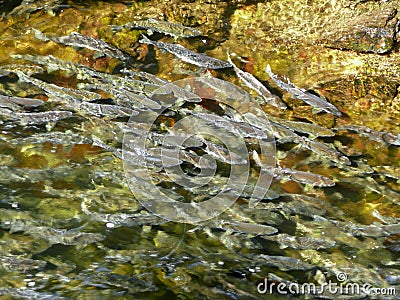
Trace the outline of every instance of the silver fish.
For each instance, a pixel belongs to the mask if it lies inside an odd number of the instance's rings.
[[[291,130],[287,128],[282,125],[270,122],[266,119],[258,116],[252,113],[244,113],[244,115],[247,121],[254,127],[256,127],[264,131],[266,135],[275,137],[280,142],[284,143],[289,141],[294,143],[300,137]]]
[[[49,83],[40,80],[29,76],[21,72],[16,72],[19,78],[44,90],[49,97],[53,97],[63,102],[69,107],[75,110],[80,110],[92,115],[101,116],[108,116],[113,118],[122,117],[127,117],[138,113],[129,108],[115,105],[100,104],[88,102],[89,101],[102,98],[99,94],[83,90],[78,90],[62,87]]]
[[[314,136],[331,137],[335,135],[335,133],[331,130],[323,127],[316,124],[309,123],[296,121],[292,121],[275,117],[268,115],[267,117],[271,122],[280,124],[281,125],[293,131],[309,134],[311,134]]]
[[[124,150],[105,144],[101,139],[94,135],[92,135],[93,145],[100,147],[107,151],[112,153],[115,157],[129,161],[129,165],[132,166],[146,168],[151,168],[160,171],[163,167],[163,160],[160,153],[155,153],[150,150],[152,149],[146,149],[136,146],[139,144],[133,140],[129,142],[125,137],[124,144]],[[181,161],[175,162],[170,161],[171,165],[177,165],[181,163]],[[129,176],[133,178],[133,174]]]
[[[284,233],[270,236],[263,236],[263,238],[269,241],[273,241],[278,243],[280,248],[283,249],[289,248],[290,249],[298,249],[296,250],[310,249],[315,250],[332,248],[336,244],[333,240],[322,238],[315,238],[304,236],[292,236]]]
[[[297,141],[300,145],[308,149],[317,154],[325,157],[328,158],[333,161],[340,164],[351,165],[351,162],[348,157],[347,157],[336,150],[336,149],[332,148],[325,144],[317,141],[311,140],[305,137],[300,137]]]
[[[140,78],[148,80],[149,82],[157,85],[161,85],[168,84],[169,82],[157,76],[147,72],[135,70],[132,70],[125,68],[121,70],[121,74],[122,73],[126,74],[132,77],[135,76],[141,77]]]
[[[161,86],[159,85],[146,82],[130,78],[100,72],[86,67],[82,67],[81,70],[88,76],[90,81],[96,84],[100,83],[109,83],[119,88],[128,89],[129,91],[142,93],[148,95],[150,95]]]
[[[398,205],[400,202],[400,193],[397,192],[388,187],[388,186],[380,184],[373,179],[375,178],[369,177],[364,178],[356,177],[352,177],[348,178],[346,177],[342,177],[340,181],[344,182],[364,188],[367,190],[375,192],[384,196],[393,203]]]
[[[148,225],[158,225],[166,221],[157,216],[153,214],[145,214],[139,213],[135,214],[119,213],[111,214],[97,213],[93,213],[89,211],[85,205],[81,205],[82,207],[82,211],[89,216],[92,221],[98,221],[106,223],[112,223],[114,227],[128,227]]]
[[[184,61],[198,66],[213,69],[229,68],[233,66],[232,65],[224,61],[214,58],[208,56],[204,54],[191,51],[182,46],[178,44],[173,44],[169,43],[152,41],[143,35],[143,39],[139,41],[141,43],[150,44],[167,51],[173,54]]]
[[[106,116],[112,118],[125,117],[129,117],[133,115],[137,115],[139,113],[138,112],[129,108],[116,105],[101,104],[86,102],[82,102],[77,105],[78,106],[73,106],[75,109],[82,110],[91,115],[100,116]]]
[[[243,187],[234,183],[230,183],[228,188],[232,194],[238,197],[249,198],[249,207],[252,208],[256,206],[260,201],[265,200],[271,200],[276,199],[280,197],[277,193],[267,187],[265,187],[261,184],[249,183]],[[255,192],[256,188],[258,190]]]
[[[376,166],[372,168],[377,172],[386,176],[389,177],[400,180],[400,167],[390,166]]]
[[[10,103],[12,103],[22,107],[36,107],[40,106],[44,104],[44,101],[38,99],[30,98],[25,98],[9,96],[0,95],[0,105]]]
[[[101,140],[101,139],[94,135],[92,135],[92,141],[93,146],[96,146],[102,148],[107,151],[110,152],[117,157],[122,159],[122,150],[112,146],[108,145]]]
[[[372,213],[372,217],[373,216],[378,219],[383,223],[387,225],[390,224],[396,224],[400,223],[400,218],[396,218],[388,216],[384,216],[380,214],[378,210],[375,209]]]
[[[39,74],[43,73],[44,69],[42,67],[33,65],[21,64],[7,64],[9,65],[4,65],[1,67],[5,70],[6,70],[11,73],[17,74],[18,71],[22,72],[30,76],[34,74]],[[14,55],[9,55],[13,57]],[[15,55],[15,57],[19,56],[17,55]]]
[[[232,231],[233,232],[237,232],[245,234],[253,234],[258,236],[259,235],[263,236],[264,235],[271,235],[277,233],[278,231],[277,229],[271,226],[253,223],[248,223],[236,221],[220,220],[218,220],[207,224],[207,226],[212,227],[220,228],[226,230]]]
[[[24,288],[9,288],[4,287],[0,288],[0,296],[12,297],[15,299],[25,299],[46,300],[65,300],[68,298],[57,296],[59,295],[46,293],[38,292],[34,289]]]
[[[195,116],[207,121],[207,125],[219,127],[227,130],[242,137],[245,137],[261,139],[266,139],[267,137],[263,131],[256,127],[254,127],[244,122],[235,121],[220,117],[216,115],[201,112],[197,112],[193,110],[182,109],[181,112]]]
[[[51,244],[77,245],[84,244],[88,244],[98,242],[104,240],[105,236],[99,233],[89,233],[83,232],[79,230],[81,228],[69,229],[57,229],[49,227],[41,226],[36,227],[36,226],[27,225],[20,220],[16,220],[11,223],[10,233],[18,232],[21,231],[27,234],[29,234],[37,238],[42,238],[46,240]]]
[[[123,24],[124,25],[109,25],[114,31],[118,31],[124,28],[137,29],[146,29],[150,35],[154,32],[157,32],[169,35],[175,38],[182,38],[193,37],[201,35],[201,32],[196,29],[188,27],[182,25],[177,23],[173,23],[166,21],[156,20],[151,18],[144,20],[139,20]]]
[[[265,171],[271,174],[276,178],[287,178],[294,181],[306,184],[310,184],[314,186],[325,187],[334,186],[335,182],[331,179],[322,175],[316,174],[309,172],[294,170],[287,168],[283,168],[279,166],[277,167],[270,167],[262,162],[257,152],[253,150],[252,156],[255,163]]]
[[[204,139],[202,140],[206,147],[204,150],[206,152],[211,156],[216,159],[221,161],[222,162],[230,164],[239,164],[237,165],[245,164],[247,163],[247,159],[243,157],[239,153],[231,152],[227,149],[226,148],[212,143]]]
[[[10,13],[10,15],[17,15],[28,14],[39,10],[43,10],[49,12],[62,6],[63,1],[59,0],[49,0],[51,1],[43,0],[34,1],[30,0],[22,0],[19,5],[14,8]]]
[[[348,223],[334,220],[330,220],[331,223],[341,228],[350,233],[354,236],[364,236],[377,238],[381,237],[385,237],[398,234],[400,233],[400,224],[394,224],[382,225],[375,223],[376,224],[367,225]]]
[[[277,96],[273,94],[256,78],[251,74],[240,69],[233,63],[230,57],[229,53],[227,53],[228,57],[228,61],[232,66],[233,67],[235,72],[240,79],[250,88],[257,92],[265,101],[267,103],[281,109],[286,109],[287,107],[285,103]]]
[[[275,267],[279,268],[279,270],[284,271],[288,271],[301,270],[299,271],[310,270],[316,267],[315,266],[307,263],[299,259],[285,256],[273,256],[262,254],[257,254],[259,255],[254,255],[252,258],[253,262],[264,264],[268,266]]]
[[[61,87],[54,84],[48,83],[33,77],[31,77],[24,73],[19,71],[16,72],[16,73],[20,79],[24,81],[32,84],[44,90],[48,95],[63,99],[67,98],[74,101],[82,101],[80,100],[89,101],[101,99],[101,97],[99,94],[86,91],[75,90],[73,89]]]
[[[71,117],[73,113],[69,111],[52,111],[33,113],[26,113],[14,112],[10,110],[6,109],[0,109],[0,115],[4,116],[11,119],[16,120],[22,125],[42,124],[50,122],[56,122],[63,119]]]
[[[278,168],[275,172],[275,176],[277,177],[281,176],[285,176],[294,181],[306,184],[310,184],[314,186],[323,187],[330,187],[335,185],[335,182],[331,179],[322,175],[316,174],[309,172],[300,171],[294,170],[287,168]]]
[[[70,46],[77,47],[85,48],[91,50],[97,51],[102,54],[106,56],[123,60],[128,60],[129,56],[124,53],[120,50],[111,46],[107,43],[102,40],[93,38],[89,36],[85,36],[78,33],[77,32],[73,32],[66,36],[51,38],[46,36],[38,30],[34,28],[35,37],[42,40],[46,41],[51,40],[58,43]]]
[[[270,76],[277,86],[293,95],[296,98],[302,100],[306,103],[312,106],[334,115],[337,116],[341,116],[342,114],[335,106],[328,102],[324,99],[307,92],[307,91],[296,86],[287,79],[288,83],[281,80],[273,73],[269,65],[265,68],[266,73]]]
[[[36,260],[20,256],[10,255],[6,255],[8,256],[1,256],[0,258],[0,262],[3,268],[10,272],[17,271],[21,272],[25,272],[28,270],[41,269],[45,267],[47,263],[45,261],[41,260]]]
[[[42,144],[48,142],[54,144],[64,145],[79,144],[88,144],[92,142],[90,138],[74,133],[68,130],[64,132],[60,131],[55,131],[43,133],[39,133],[26,137],[20,137],[9,140],[10,144],[14,145],[33,144]]]
[[[341,130],[343,129],[356,132],[363,136],[367,137],[368,139],[382,143],[386,143],[392,145],[400,146],[400,134],[395,135],[387,132],[381,131],[376,131],[370,128],[365,126],[355,125],[347,125],[336,129]]]

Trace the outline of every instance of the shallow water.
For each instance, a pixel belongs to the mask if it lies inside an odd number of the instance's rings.
[[[5,299],[105,299],[118,297],[129,299],[232,299],[289,298],[275,288],[278,283],[340,283],[344,272],[347,282],[379,288],[398,287],[400,281],[399,264],[400,139],[398,82],[397,1],[382,2],[368,1],[355,4],[350,1],[308,3],[301,1],[180,2],[162,3],[118,1],[82,3],[78,1],[39,1],[19,6],[17,2],[6,6],[0,1],[0,95],[13,96],[0,98],[0,274],[0,296]],[[198,66],[206,57],[200,55],[192,65],[177,55],[139,41],[143,33],[154,41],[180,45],[218,60],[227,61],[227,50],[238,68],[253,75],[289,108],[282,109],[266,103],[266,98],[240,80],[233,69],[205,69]],[[267,64],[282,81],[289,82],[308,97],[323,97],[341,111],[341,116],[319,111],[281,88],[265,72]],[[180,211],[171,205],[160,204],[159,198],[200,203],[218,194],[222,189],[226,196],[209,210]],[[147,18],[169,21],[180,26],[146,29],[109,27]],[[184,225],[152,214],[150,204],[183,220],[202,218],[205,222]],[[266,277],[274,294],[262,296],[256,288]],[[361,23],[379,35],[377,40],[354,31]],[[216,169],[210,182],[198,187],[203,172]],[[324,291],[327,298],[362,297],[358,295],[334,294]],[[255,186],[261,187],[262,198],[251,198]],[[167,151],[162,162],[158,146],[163,142]],[[192,85],[200,97],[183,91],[188,85]],[[147,132],[146,151],[137,146]],[[299,293],[296,298],[314,298],[316,293]],[[187,176],[176,175],[176,165],[181,165]],[[248,94],[233,86],[210,78],[218,78],[243,88]],[[215,210],[226,203],[230,207],[220,215]],[[233,169],[237,174],[235,183],[227,183]],[[157,117],[151,129],[145,126],[155,113]],[[167,82],[176,82],[166,90],[157,89]],[[204,133],[181,144],[191,133]],[[261,118],[255,107],[260,107],[267,114]],[[141,172],[144,162],[150,170],[149,174]],[[60,114],[48,116],[48,111],[64,111]],[[247,183],[238,175],[249,175]],[[206,221],[214,212],[218,217]],[[181,25],[196,28],[182,30]],[[179,162],[173,153],[180,153]],[[157,109],[168,106],[163,113]],[[298,10],[288,10],[293,4]]]

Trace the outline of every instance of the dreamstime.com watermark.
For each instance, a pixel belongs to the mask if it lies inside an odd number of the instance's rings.
[[[329,281],[321,284],[309,283],[303,283],[301,284],[293,282],[278,282],[269,280],[266,278],[257,285],[257,291],[261,294],[270,294],[293,295],[321,295],[325,294],[334,295],[359,295],[378,296],[376,295],[392,296],[396,295],[396,287],[389,287],[381,288],[375,287],[368,283],[363,284],[348,282],[346,273],[340,272],[336,276],[339,283]]]

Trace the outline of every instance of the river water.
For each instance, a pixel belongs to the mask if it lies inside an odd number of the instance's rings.
[[[123,1],[48,1],[0,1],[0,299],[243,299],[313,299],[319,296],[331,299],[358,299],[362,297],[394,299],[399,285],[400,121],[398,28],[397,1],[318,1],[314,3],[307,1],[194,1],[146,2]],[[317,289],[308,290],[300,284],[314,285]],[[359,289],[344,290],[348,283]],[[318,289],[325,285],[342,289]],[[200,206],[210,200],[215,201],[209,206]]]

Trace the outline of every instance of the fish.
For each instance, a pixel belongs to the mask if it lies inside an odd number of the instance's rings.
[[[207,121],[207,125],[214,126],[225,129],[232,133],[240,136],[241,137],[246,137],[250,138],[263,139],[263,140],[268,138],[264,132],[260,129],[249,124],[245,122],[241,122],[227,119],[213,114],[204,113],[186,109],[181,109],[181,112],[195,116]]]
[[[89,233],[83,232],[79,230],[81,228],[67,229],[58,229],[49,227],[41,226],[35,226],[27,225],[20,220],[16,220],[11,222],[10,233],[19,232],[21,231],[34,237],[38,238],[42,238],[46,240],[51,244],[76,245],[96,243],[105,239],[105,236],[99,233]]]
[[[30,299],[51,300],[67,300],[67,298],[59,296],[56,294],[54,294],[39,292],[34,289],[26,288],[27,287],[21,288],[13,288],[1,287],[0,290],[0,296],[12,297],[15,299]]]
[[[256,115],[252,113],[247,112],[243,114],[248,123],[254,127],[264,131],[266,135],[275,137],[278,141],[283,143],[288,142],[296,142],[299,137],[294,131],[287,128],[282,125],[270,122],[267,118],[263,118]]]
[[[79,89],[92,90],[101,90],[109,94],[114,104],[127,108],[145,110],[146,108],[159,109],[161,108],[161,105],[142,94],[137,94],[135,93],[120,87],[117,87],[109,83],[103,83],[99,82],[97,83],[80,83],[77,85]]]
[[[101,104],[86,102],[82,102],[75,106],[73,106],[75,109],[82,110],[91,115],[98,116],[106,116],[111,118],[126,117],[130,117],[138,114],[138,112],[132,109],[126,107],[115,105]]]
[[[260,264],[272,267],[275,267],[282,271],[302,271],[314,269],[315,267],[314,265],[307,263],[299,259],[285,256],[274,256],[262,254],[257,254],[252,257],[253,263]]]
[[[42,169],[18,168],[18,167],[0,165],[0,183],[7,184],[11,182],[38,182],[48,180],[64,180],[69,177],[76,177],[82,170],[80,167],[62,166],[50,168]]]
[[[325,187],[330,187],[335,185],[335,182],[331,179],[325,176],[308,172],[294,170],[287,168],[283,168],[279,167],[274,171],[275,177],[286,177],[294,181],[306,184],[311,184],[312,186]]]
[[[272,211],[276,211],[280,213],[284,213],[289,215],[293,215],[293,214],[306,216],[311,218],[315,218],[315,216],[321,216],[326,214],[327,209],[322,203],[321,205],[322,200],[318,202],[319,199],[303,195],[297,194],[281,194],[280,196],[286,198],[293,199],[296,201],[273,203],[275,202],[260,203],[258,208],[262,210]]]
[[[57,85],[46,82],[30,76],[20,71],[15,72],[20,79],[25,82],[30,83],[44,90],[48,95],[63,99],[68,99],[73,101],[77,101],[81,102],[82,100],[89,101],[101,99],[101,95],[94,93],[86,91],[81,91],[68,88],[61,87]]]
[[[32,113],[13,112],[13,111],[6,109],[0,109],[0,116],[4,116],[13,120],[15,120],[22,125],[43,124],[50,122],[56,122],[66,118],[72,117],[73,113],[69,111],[51,111]]]
[[[376,218],[386,225],[391,224],[396,224],[400,223],[400,218],[396,218],[388,216],[384,216],[380,214],[378,210],[375,209],[372,213],[372,216]]]
[[[325,128],[316,124],[296,121],[292,121],[275,117],[270,115],[266,116],[271,122],[279,124],[293,131],[307,134],[315,136],[326,137],[330,137],[335,136],[335,132],[327,128]]]
[[[306,148],[317,154],[330,159],[332,161],[341,164],[350,165],[351,161],[344,155],[333,148],[324,143],[307,138],[303,136],[298,135],[292,130],[287,127],[282,125],[277,122],[270,122],[251,113],[245,113],[244,115],[246,118],[252,125],[264,130],[267,134],[272,135],[276,138],[278,142],[283,143],[290,142],[299,144],[299,146]]]
[[[400,180],[400,167],[392,166],[374,166],[376,167],[372,167],[375,171],[388,177],[389,177]]]
[[[331,223],[339,227],[356,237],[371,237],[375,238],[386,237],[393,235],[396,235],[400,233],[400,224],[380,224],[376,223],[369,225],[364,225],[362,224],[342,222],[343,221],[330,220]]]
[[[131,168],[132,165],[125,165],[126,178],[132,191],[134,194],[136,199],[141,199],[147,203],[145,208],[149,209],[149,205],[153,205],[162,207],[167,204],[165,202],[170,202],[172,205],[172,201],[183,202],[185,201],[184,197],[176,192],[172,189],[168,189],[161,186],[156,186],[149,177],[149,167],[143,168]],[[172,207],[168,207],[168,209],[174,209],[176,213],[176,206]],[[164,199],[164,202],[160,202],[159,199]],[[150,209],[153,213],[155,210]]]
[[[362,136],[364,136],[371,140],[385,144],[400,146],[400,134],[395,135],[395,134],[390,133],[382,131],[377,131],[370,128],[366,126],[354,125],[345,125],[338,128],[336,129],[338,130],[347,130],[356,132]]]
[[[0,105],[10,103],[15,104],[24,108],[34,108],[40,106],[44,105],[44,101],[38,99],[30,98],[26,98],[16,97],[10,96],[0,95]]]
[[[118,88],[118,89],[122,88],[134,92],[142,93],[150,97],[154,91],[160,88],[160,85],[146,82],[138,80],[132,78],[124,77],[106,73],[101,72],[85,67],[79,68],[88,77],[90,81],[96,84],[107,83],[111,84]]]
[[[331,179],[327,177],[322,175],[309,172],[295,170],[288,168],[283,168],[279,166],[273,167],[265,166],[261,161],[256,151],[253,151],[252,155],[253,159],[258,166],[262,168],[262,170],[270,174],[275,178],[280,179],[285,178],[301,183],[305,184],[309,184],[313,186],[324,187],[330,187],[335,185],[335,182]]]
[[[278,229],[271,226],[253,223],[247,223],[238,221],[228,220],[219,220],[211,222],[206,226],[213,227],[234,232],[238,232],[244,234],[252,234],[257,236],[272,235],[278,232]]]
[[[169,134],[163,134],[151,131],[147,128],[141,128],[140,124],[133,122],[127,123],[117,123],[117,126],[124,131],[127,135],[131,134],[135,136],[142,137],[147,135],[147,139],[153,141],[155,145],[161,145],[167,148],[198,148],[203,146],[203,142],[198,138],[189,134],[186,134],[183,132],[171,130],[167,130]]]
[[[348,157],[342,154],[335,149],[323,143],[303,137],[299,137],[297,141],[299,145],[304,147],[308,149],[317,154],[330,159],[332,161],[339,164],[351,165],[351,162]]]
[[[119,31],[124,28],[135,29],[146,29],[149,35],[153,34],[153,32],[158,32],[164,34],[169,35],[177,39],[180,38],[184,38],[200,36],[201,32],[194,28],[184,26],[178,23],[172,23],[167,21],[157,20],[152,18],[148,18],[150,19],[137,20],[120,25],[108,25],[115,31]]]
[[[227,53],[228,61],[232,66],[236,74],[247,86],[255,91],[264,99],[266,103],[281,109],[286,109],[287,107],[285,103],[281,100],[279,96],[275,95],[256,78],[251,74],[240,69],[233,63],[230,57],[229,53]]]
[[[270,65],[267,65],[265,72],[268,74],[278,87],[292,94],[295,98],[299,99],[312,106],[316,108],[336,116],[341,116],[342,114],[334,105],[326,101],[325,99],[312,94],[303,89],[296,86],[287,79],[287,83],[279,79],[277,75],[272,72]]]
[[[3,65],[2,68],[7,71],[14,74],[17,74],[18,71],[22,72],[30,76],[36,74],[40,74],[44,72],[44,70],[42,67],[34,65],[22,64],[10,64],[6,65]],[[14,55],[9,55],[12,56]]]
[[[173,157],[169,158],[166,150],[164,154],[163,152],[164,158],[161,154],[161,149],[152,149],[144,148],[140,147],[140,143],[137,142],[133,139],[128,140],[126,135],[124,141],[124,149],[117,148],[106,144],[101,139],[94,135],[92,136],[93,145],[102,148],[107,151],[112,153],[117,158],[125,160],[129,166],[134,167],[151,168],[154,170],[161,171],[163,167],[169,167],[179,165],[183,161],[174,159]],[[132,177],[134,175],[129,175],[129,177]]]
[[[224,147],[215,144],[204,139],[202,139],[203,143],[207,146],[204,150],[206,152],[212,157],[224,163],[226,163],[234,165],[240,165],[247,164],[248,160],[242,156],[241,153],[236,153],[232,151],[230,151]]]
[[[149,73],[141,71],[136,71],[125,69],[120,71],[129,75],[127,76],[121,76],[100,72],[86,66],[61,60],[51,55],[44,56],[38,55],[15,55],[13,54],[10,56],[16,59],[21,59],[45,66],[46,66],[48,74],[49,73],[60,70],[66,72],[68,77],[75,75],[78,79],[86,81],[88,83],[79,83],[80,86],[84,87],[93,85],[93,88],[108,91],[115,89],[119,91],[128,91],[146,94],[150,95],[157,89],[168,82]],[[147,79],[148,82],[134,79],[133,76],[136,76]],[[19,71],[26,74],[23,69]],[[44,72],[42,68],[40,72]],[[21,68],[17,68],[18,71]],[[91,100],[95,100],[92,97]],[[104,88],[102,89],[102,84]]]
[[[47,265],[46,261],[40,260],[31,259],[26,257],[13,255],[1,255],[0,260],[1,266],[9,272],[19,271],[20,272],[25,272],[29,270],[42,269]]]
[[[147,72],[135,70],[125,68],[120,71],[120,72],[126,74],[130,76],[130,77],[137,76],[143,79],[143,78],[154,84],[159,85],[169,84],[170,82],[157,76]]]
[[[268,183],[267,186],[263,186],[267,183],[263,182],[259,182],[255,183],[253,182],[249,182],[243,185],[232,182],[224,188],[225,191],[230,193],[236,196],[236,197],[247,198],[249,199],[249,207],[254,208],[260,201],[265,200],[271,200],[276,199],[280,197],[277,193],[270,189]]]
[[[114,118],[121,117],[128,117],[139,113],[129,108],[115,105],[92,103],[88,101],[97,100],[101,98],[99,94],[83,90],[77,90],[68,88],[60,87],[54,84],[48,83],[32,77],[30,77],[23,73],[18,71],[17,74],[23,81],[30,83],[44,90],[49,97],[53,97],[57,100],[61,100],[66,106],[75,110],[82,111],[95,116],[106,116]]]
[[[95,146],[99,147],[111,153],[118,158],[122,159],[122,150],[118,148],[108,145],[105,143],[98,137],[94,135],[93,134],[91,138],[92,140],[92,145]]]
[[[346,177],[342,177],[340,181],[348,183],[350,184],[359,186],[369,191],[372,191],[384,196],[390,201],[393,203],[398,205],[400,202],[400,193],[399,193],[384,185],[380,184],[373,179],[375,178],[369,177],[362,178],[360,177],[352,177],[348,178]]]
[[[204,54],[195,52],[187,49],[181,45],[177,44],[173,44],[169,43],[152,41],[144,35],[142,35],[143,38],[138,42],[142,43],[149,44],[157,47],[163,50],[165,50],[173,54],[182,60],[188,63],[207,68],[212,69],[216,69],[229,68],[233,66],[227,62],[214,58],[208,56]]]
[[[39,55],[31,55],[27,54],[23,55],[19,54],[11,54],[10,56],[15,59],[20,59],[32,62],[36,64],[39,64],[46,67],[48,73],[52,73],[52,72],[61,70],[66,72],[68,76],[76,75],[79,79],[89,79],[89,77],[82,76],[83,71],[82,73],[79,68],[84,66],[80,66],[71,62],[65,61],[57,58],[52,55],[45,55],[47,56]],[[27,73],[22,70],[22,72]]]
[[[280,249],[287,249],[287,248],[291,249],[302,250],[309,249],[313,250],[328,249],[334,247],[336,243],[335,241],[325,238],[314,238],[306,236],[295,236],[289,235],[285,233],[269,236],[263,236],[262,238],[266,240],[275,242],[279,244]]]
[[[309,172],[294,170],[287,168],[283,168],[279,166],[272,167],[262,162],[257,152],[253,149],[252,155],[254,162],[265,172],[271,176],[278,179],[287,178],[291,180],[305,184],[311,184],[312,186],[325,187],[330,187],[335,185],[335,182],[331,179],[322,175],[316,174]]]
[[[202,102],[202,98],[196,94],[184,88],[172,83],[169,83],[158,88],[152,96],[152,99],[157,98],[157,100],[165,104],[172,109],[173,108],[178,106],[180,108],[186,102],[193,102],[198,103]]]
[[[71,32],[69,35],[60,37],[50,38],[44,35],[43,33],[36,29],[33,29],[36,38],[45,41],[51,40],[57,43],[66,45],[68,46],[84,48],[96,51],[100,53],[105,56],[122,60],[124,61],[129,60],[129,56],[118,49],[113,47],[107,43],[100,39],[96,39],[92,37],[83,35],[77,32]]]
[[[16,15],[16,16],[25,14],[29,14],[36,11],[41,10],[43,10],[47,12],[52,12],[52,11],[61,7],[69,7],[66,5],[62,5],[63,1],[61,0],[40,0],[36,1],[28,0],[21,0],[23,1],[18,1],[19,5],[14,8],[10,13],[10,15]]]
[[[149,294],[158,290],[158,287],[151,281],[146,281],[141,279],[137,276],[133,275],[123,275],[116,273],[104,270],[96,272],[87,272],[89,273],[82,272],[75,276],[74,280],[80,283],[78,285],[94,288],[102,287],[106,287],[111,290],[122,290],[126,293],[130,295],[136,295],[145,293]]]
[[[81,206],[84,213],[88,215],[91,220],[97,222],[111,223],[113,227],[130,227],[148,225],[158,225],[167,222],[156,215],[147,213],[148,214],[136,213],[138,214],[116,213],[112,213],[106,214],[102,213],[90,212],[84,202],[82,202]]]
[[[93,141],[88,137],[83,136],[72,132],[68,130],[66,131],[55,131],[43,133],[37,133],[30,136],[24,137],[19,137],[9,140],[10,144],[12,145],[35,144],[42,144],[46,142],[58,145],[84,144],[88,144]]]

